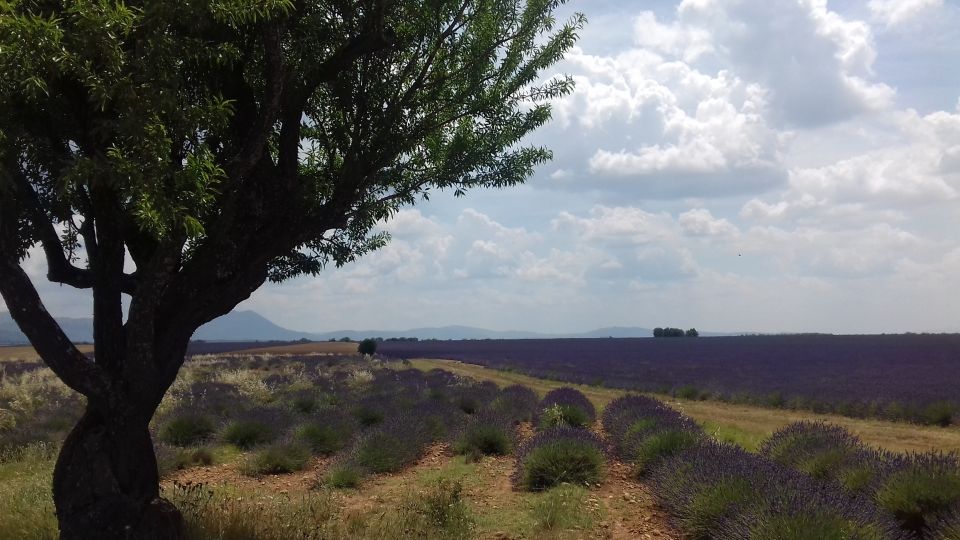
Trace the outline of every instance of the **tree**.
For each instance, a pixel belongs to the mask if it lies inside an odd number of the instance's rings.
[[[358,345],[358,353],[365,355],[372,355],[376,352],[377,346],[377,341],[370,338],[366,338],[361,341]]]
[[[653,337],[664,337],[664,328],[660,327],[658,327],[653,330]]]
[[[564,0],[406,0],[120,1],[0,0],[0,263],[0,293],[15,321],[48,365],[67,385],[87,397],[85,412],[64,443],[54,471],[53,492],[62,538],[175,538],[182,535],[178,512],[159,497],[157,468],[147,424],[183,363],[190,337],[198,326],[226,313],[265,282],[319,273],[327,264],[342,265],[388,241],[375,225],[439,188],[461,195],[475,187],[503,187],[520,183],[552,155],[547,149],[522,144],[522,139],[550,118],[549,101],[572,90],[571,78],[539,79],[575,42],[582,15],[556,27],[552,14]],[[92,291],[95,362],[80,353],[47,311],[21,264],[33,245],[43,249],[50,281]]]
[[[698,331],[694,328],[691,328],[685,331],[685,337],[698,337],[699,335]]]

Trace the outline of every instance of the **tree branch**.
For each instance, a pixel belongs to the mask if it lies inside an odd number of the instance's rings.
[[[72,264],[66,257],[64,247],[51,219],[49,219],[43,209],[38,196],[27,180],[17,168],[13,168],[14,189],[17,196],[17,200],[24,204],[28,212],[30,221],[43,249],[47,263],[48,269],[47,277],[49,281],[64,284],[80,289],[88,289],[94,286],[94,274],[88,269],[82,269]],[[136,276],[132,274],[122,274],[120,284],[122,292],[133,295],[137,286]]]
[[[29,277],[18,264],[10,232],[9,206],[0,209],[0,292],[12,317],[41,357],[60,379],[71,388],[93,399],[100,399],[107,395],[108,380],[101,369],[76,348],[55,320],[47,311]]]

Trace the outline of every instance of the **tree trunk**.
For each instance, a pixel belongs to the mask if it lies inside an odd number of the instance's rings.
[[[53,478],[53,494],[62,539],[143,540],[177,540],[185,538],[181,515],[174,506],[159,496],[159,481],[156,459],[148,428],[150,414],[133,411],[102,411],[89,402],[85,413],[66,439],[57,461]]]

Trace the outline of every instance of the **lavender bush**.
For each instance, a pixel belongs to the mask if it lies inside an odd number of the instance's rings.
[[[531,421],[536,413],[539,399],[535,391],[528,387],[521,385],[511,385],[502,389],[499,394],[491,403],[490,408],[515,422]]]
[[[533,423],[542,428],[547,428],[562,425],[577,427],[589,427],[596,421],[596,410],[592,403],[583,393],[576,389],[569,387],[560,387],[548,392],[538,404]]]
[[[565,426],[559,426],[542,431],[521,446],[517,453],[517,463],[511,480],[516,488],[531,491],[541,491],[563,483],[586,485],[596,484],[602,479],[606,465],[605,446],[600,438],[585,429]]]

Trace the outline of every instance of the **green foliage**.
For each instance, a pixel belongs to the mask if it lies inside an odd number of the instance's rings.
[[[638,473],[643,474],[658,461],[666,457],[674,455],[685,449],[694,445],[698,440],[697,435],[688,431],[672,430],[665,430],[651,435],[643,440],[637,448],[634,464]]]
[[[405,463],[404,457],[396,450],[401,444],[387,433],[374,433],[359,443],[356,449],[355,458],[357,464],[376,473],[392,472],[401,469]]]
[[[368,338],[361,341],[358,345],[358,353],[364,355],[372,355],[376,352],[377,348],[377,342],[373,339]]]
[[[957,414],[957,405],[951,402],[945,401],[939,401],[928,405],[924,407],[920,414],[921,423],[945,427],[949,426]]]
[[[728,479],[708,486],[694,494],[688,506],[678,519],[682,526],[683,530],[696,539],[705,539],[710,538],[720,522],[734,508],[751,500],[752,489],[747,481],[740,479]]]
[[[57,447],[49,444],[33,444],[15,450],[0,452],[0,524],[0,537],[13,539],[26,538],[48,539],[57,538],[59,530],[54,512],[52,492],[52,473],[54,466]]]
[[[304,540],[325,540],[331,538],[344,537],[339,531],[336,520],[336,505],[329,495],[323,492],[310,492],[300,496],[279,495],[219,488],[214,489],[202,484],[176,484],[162,495],[172,502],[183,514],[188,538],[202,540],[287,540],[293,538]]]
[[[697,399],[700,397],[700,393],[698,389],[691,385],[686,385],[678,388],[674,391],[674,395],[679,398],[684,399]]]
[[[531,515],[537,528],[543,530],[572,529],[589,529],[593,524],[593,515],[585,506],[585,502],[588,492],[583,487],[566,484],[562,484],[538,495],[531,509]]]
[[[749,532],[749,539],[754,540],[847,540],[854,538],[861,540],[883,540],[888,537],[884,532],[875,527],[864,527],[850,522],[838,516],[831,514],[820,514],[814,515],[804,514],[794,515],[783,513],[766,515],[753,522]]]
[[[900,471],[885,479],[875,496],[878,506],[892,513],[901,523],[905,529],[917,532],[923,531],[938,514],[947,510],[960,502],[960,475],[953,471],[946,471],[933,468],[911,467],[906,470]]]
[[[223,440],[242,449],[248,449],[260,444],[266,443],[272,441],[275,436],[274,430],[270,426],[263,422],[255,420],[238,420],[232,422],[226,426],[221,436]]]
[[[541,491],[564,483],[584,485],[598,483],[602,477],[605,465],[605,459],[601,451],[589,443],[571,439],[556,439],[534,449],[524,458],[521,484],[523,488],[532,491]]]
[[[507,455],[511,450],[513,445],[509,426],[492,423],[477,422],[467,427],[454,444],[455,453],[468,455],[475,451],[485,455]]]
[[[267,446],[249,455],[241,464],[240,469],[242,473],[253,476],[264,474],[281,474],[304,470],[310,458],[310,452],[305,446],[294,443],[282,443]]]
[[[573,90],[571,77],[541,78],[572,47],[585,20],[580,14],[557,26],[551,14],[564,0],[461,3],[455,0],[387,2],[382,8],[353,11],[319,2],[217,0],[206,2],[167,1],[138,6],[107,2],[47,3],[20,1],[0,2],[0,91],[0,161],[16,160],[54,222],[68,222],[91,211],[84,203],[89,188],[110,190],[119,221],[130,219],[155,238],[180,242],[185,263],[207,249],[203,241],[214,224],[227,225],[242,193],[259,191],[260,214],[244,214],[244,226],[255,215],[262,225],[288,218],[302,228],[275,237],[275,243],[263,251],[275,281],[318,272],[328,262],[342,264],[386,242],[386,235],[371,232],[376,223],[437,188],[449,188],[459,195],[474,187],[502,187],[520,183],[552,155],[546,148],[522,145],[522,139],[550,119],[550,101]],[[256,175],[239,175],[241,158],[257,160],[263,151],[268,162]],[[222,230],[239,240],[246,229],[238,221]],[[41,227],[27,227],[21,245],[30,246]],[[289,74],[282,86],[269,79],[280,72]],[[275,109],[260,106],[274,102],[284,105]]]
[[[354,464],[348,463],[341,463],[332,467],[327,474],[326,479],[326,484],[333,488],[339,489],[346,488],[353,488],[358,486],[363,478],[364,474],[361,468]]]
[[[385,416],[383,411],[377,409],[363,404],[360,404],[354,410],[354,415],[363,427],[368,427],[382,423]]]
[[[397,532],[402,531],[403,538],[448,539],[465,539],[470,537],[470,532],[473,521],[463,500],[461,482],[441,478],[423,493],[415,497],[409,502],[401,506],[395,518]]]
[[[307,445],[314,454],[323,455],[329,455],[343,448],[349,437],[350,433],[346,430],[333,426],[320,423],[311,423],[302,425],[296,430],[295,437]]]
[[[212,421],[208,417],[197,415],[185,415],[176,417],[169,421],[161,427],[159,434],[160,440],[169,444],[182,447],[192,446],[202,442],[211,436],[214,431],[214,426]]]
[[[589,414],[579,407],[572,405],[554,404],[542,410],[544,411],[540,418],[539,427],[542,429],[564,425],[572,427],[589,427],[591,420]]]
[[[174,471],[186,469],[198,466],[208,466],[214,464],[216,458],[209,448],[186,448],[160,447],[156,449],[158,467],[161,477]]]

